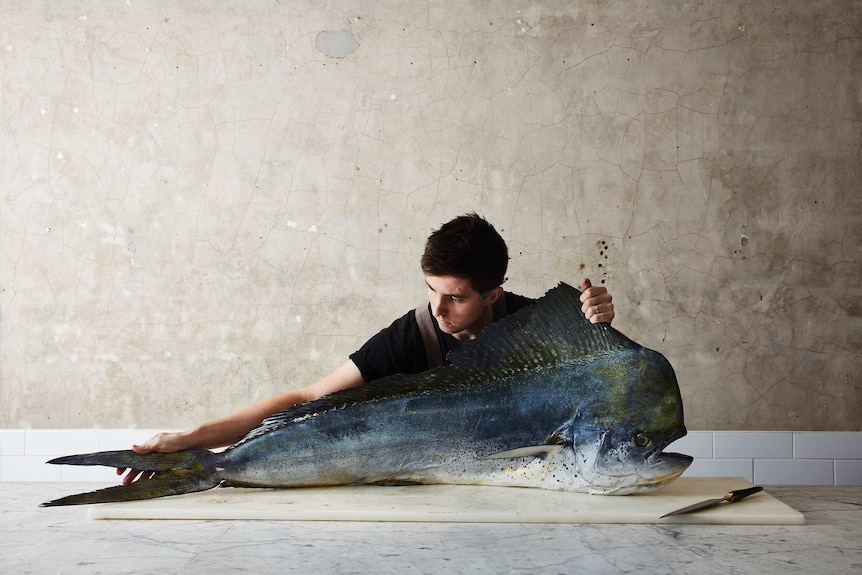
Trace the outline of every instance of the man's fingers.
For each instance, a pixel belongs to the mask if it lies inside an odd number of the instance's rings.
[[[610,323],[613,319],[615,314],[611,296],[603,286],[594,288],[588,278],[584,278],[581,285],[581,292],[580,300],[582,303],[582,312],[591,323]]]

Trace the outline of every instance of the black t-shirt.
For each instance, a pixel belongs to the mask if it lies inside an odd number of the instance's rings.
[[[419,373],[428,370],[428,362],[425,348],[415,316],[415,310],[411,310],[371,338],[357,351],[349,356],[360,372],[366,383],[386,376],[400,373],[405,374]],[[448,353],[459,345],[458,339],[440,330],[436,320],[432,316],[432,320],[445,364]],[[506,299],[506,313],[510,314],[536,301],[510,292],[503,292]],[[495,316],[494,321],[501,318]]]

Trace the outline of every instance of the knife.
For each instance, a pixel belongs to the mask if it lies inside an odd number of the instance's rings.
[[[727,502],[731,503],[739,501],[753,494],[760,492],[763,488],[759,486],[755,486],[749,488],[731,491],[725,494],[722,498],[710,499],[670,512],[660,517],[661,518],[687,513],[693,512]]]

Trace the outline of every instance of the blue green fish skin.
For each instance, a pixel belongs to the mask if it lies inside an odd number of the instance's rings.
[[[643,349],[612,351],[586,361],[553,366],[434,393],[417,392],[329,409],[309,416],[245,442],[225,453],[223,479],[232,485],[278,487],[403,482],[503,485],[600,493],[630,493],[659,487],[679,476],[692,461],[688,456],[662,453],[663,448],[686,433],[682,418],[682,403],[678,395],[666,391],[676,386],[671,367],[659,353]],[[545,445],[548,441],[555,451],[537,456],[498,459],[488,457],[520,447]],[[638,446],[638,437],[649,439],[649,444]],[[526,474],[524,468],[531,465],[540,469]],[[608,376],[621,380],[610,386]],[[569,457],[551,457],[568,451]]]
[[[224,452],[193,451],[141,455],[125,451],[67,456],[50,461],[55,464],[104,465],[156,471],[153,479],[58,499],[44,506],[67,505],[152,498],[207,489],[220,485],[251,487],[291,487],[404,482],[514,486],[603,494],[628,494],[656,489],[678,478],[692,462],[691,456],[664,452],[665,447],[686,434],[682,399],[673,367],[661,353],[640,346],[606,324],[591,325],[580,311],[579,291],[562,283],[532,305],[485,328],[478,337],[449,354],[450,365],[420,374],[392,376],[291,408],[272,417]]]

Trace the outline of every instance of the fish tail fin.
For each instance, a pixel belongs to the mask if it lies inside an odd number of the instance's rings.
[[[206,450],[189,450],[171,453],[162,453],[140,454],[129,451],[110,451],[61,457],[48,461],[49,464],[81,465],[98,465],[156,472],[151,479],[141,479],[129,485],[121,485],[110,487],[87,493],[72,495],[41,504],[41,507],[76,505],[141,500],[206,490],[216,486],[222,481],[216,464],[219,459],[218,455]]]

